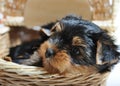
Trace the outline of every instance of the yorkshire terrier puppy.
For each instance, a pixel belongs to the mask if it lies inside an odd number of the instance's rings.
[[[104,72],[109,71],[113,65],[117,63],[119,60],[119,52],[117,52],[117,47],[114,43],[114,41],[111,36],[108,35],[107,32],[102,30],[101,28],[89,21],[81,19],[81,18],[74,16],[65,16],[67,17],[63,18],[56,23],[50,30],[51,34],[48,39],[47,39],[42,43],[41,43],[39,47],[35,52],[37,52],[38,55],[36,59],[39,58],[39,60],[41,60],[43,67],[50,73],[56,73],[63,74],[70,73],[74,74],[79,73],[91,72],[95,71],[103,73],[101,72]],[[32,61],[34,57],[34,56],[27,61],[25,61],[30,63],[28,64],[32,64],[31,60]]]
[[[81,72],[81,71],[85,72],[85,68],[86,68],[90,71],[96,70],[100,72],[103,72],[109,70],[113,64],[117,63],[119,59],[119,54],[117,51],[117,47],[118,46],[114,45],[113,40],[109,35],[99,27],[96,25],[90,22],[74,16],[68,16],[59,21],[58,22],[51,30],[51,33],[53,30],[53,33],[47,41],[46,41],[42,44],[41,45],[38,51],[39,53],[40,59],[41,57],[43,61],[43,65],[45,69],[52,73],[69,73]]]

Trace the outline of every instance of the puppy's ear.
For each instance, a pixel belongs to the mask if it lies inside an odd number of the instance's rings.
[[[43,34],[49,37],[50,35],[51,37],[52,32],[48,29],[43,28],[40,30],[40,34]]]
[[[58,32],[62,30],[63,26],[62,23],[58,22],[52,27],[51,32],[55,33],[53,32]]]
[[[102,44],[98,41],[97,40],[97,44],[96,55],[96,64],[100,65],[104,64],[102,62],[102,57],[103,59],[102,54]]]
[[[42,33],[44,33],[44,35],[48,36],[48,37],[52,35],[53,33],[61,31],[63,26],[60,22],[58,22],[54,25],[53,25],[51,29],[43,28],[39,31]]]
[[[117,63],[119,59],[119,55],[120,55],[117,51],[117,47],[118,46],[114,45],[113,41],[110,36],[104,33],[99,37],[99,38],[97,42],[96,57],[96,64],[99,65],[109,64],[110,65]]]
[[[48,36],[47,37],[51,36],[52,32],[51,31],[54,26],[55,26],[56,22],[51,22],[47,24],[41,26],[40,33],[41,34],[44,36]]]

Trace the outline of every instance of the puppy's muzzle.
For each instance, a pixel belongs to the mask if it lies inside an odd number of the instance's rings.
[[[50,58],[54,56],[55,55],[55,51],[53,49],[49,48],[48,48],[45,53],[46,58]]]

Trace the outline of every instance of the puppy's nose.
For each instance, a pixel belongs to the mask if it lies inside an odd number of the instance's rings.
[[[50,48],[47,49],[45,54],[46,58],[50,58],[54,56],[55,54],[54,50]]]

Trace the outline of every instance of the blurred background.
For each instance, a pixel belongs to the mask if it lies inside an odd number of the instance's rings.
[[[0,39],[4,43],[0,43],[0,48],[4,49],[2,50],[4,51],[0,51],[0,54],[4,56],[8,54],[9,53],[9,49],[10,47],[18,45],[24,42],[29,41],[35,39],[37,39],[39,35],[38,31],[40,30],[40,26],[50,22],[53,22],[60,19],[66,15],[70,14],[74,14],[80,16],[81,16],[85,19],[89,20],[95,23],[104,29],[108,30],[110,33],[110,35],[113,35],[116,40],[115,43],[118,45],[120,45],[120,38],[119,40],[120,34],[120,23],[119,25],[120,17],[120,0],[0,0],[0,37],[3,37],[3,39]],[[109,77],[107,82],[107,86],[120,86],[120,64],[117,64],[112,72]],[[2,46],[5,45],[5,42],[7,46]]]

